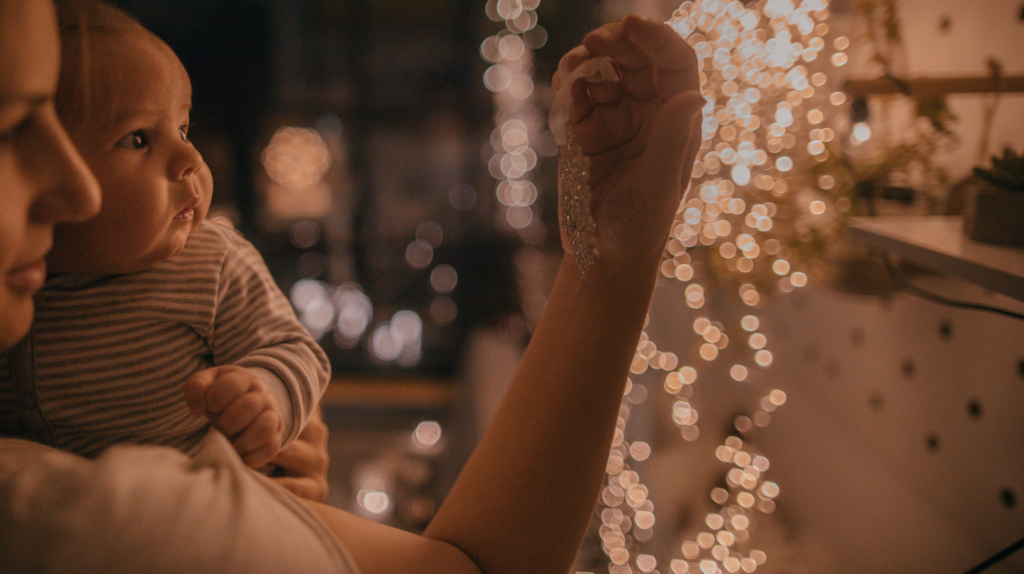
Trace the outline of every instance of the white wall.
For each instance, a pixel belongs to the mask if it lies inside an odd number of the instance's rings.
[[[910,77],[984,76],[989,74],[986,62],[993,57],[1002,65],[1004,75],[1024,75],[1024,22],[1019,18],[1023,5],[1016,0],[900,0],[899,4],[906,56],[906,68],[903,73]],[[949,95],[948,103],[957,120],[953,127],[960,139],[960,145],[954,150],[940,157],[938,162],[947,168],[953,180],[968,174],[978,158],[984,105],[991,97],[978,94]],[[1000,98],[989,141],[987,157],[1009,145],[1020,152],[1024,146],[1024,94],[1005,94]],[[853,0],[832,1],[835,13],[833,28],[840,30],[856,42],[861,38],[860,26],[849,7]],[[867,63],[868,49],[850,50],[851,63],[840,69],[836,79],[878,77],[878,70]],[[944,31],[941,25],[945,20],[950,24]]]

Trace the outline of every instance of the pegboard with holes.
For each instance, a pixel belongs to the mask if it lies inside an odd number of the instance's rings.
[[[1024,321],[976,311],[947,308],[900,292],[885,300],[853,296],[826,289],[807,289],[780,300],[767,314],[769,339],[774,341],[776,361],[769,375],[791,398],[761,439],[761,447],[772,455],[774,475],[786,493],[785,500],[800,528],[823,531],[841,572],[907,571],[960,573],[1024,535],[1024,372]],[[1024,304],[956,280],[935,276],[923,278],[932,288],[958,297],[1021,311]],[[1024,572],[1024,555],[1017,555],[988,572]]]
[[[919,572],[960,574],[1024,535],[1024,321],[973,311],[951,309],[899,292],[885,298],[850,295],[827,287],[810,287],[776,299],[770,304],[729,310],[712,300],[713,309],[686,309],[679,284],[667,281],[655,294],[648,333],[664,348],[694,349],[698,342],[690,326],[698,315],[738,316],[754,311],[759,317],[775,360],[770,368],[754,370],[743,383],[729,377],[730,360],[705,363],[692,400],[700,414],[701,440],[686,444],[665,414],[672,407],[669,394],[655,391],[634,417],[649,421],[648,437],[656,452],[641,470],[665,531],[695,531],[712,507],[706,497],[722,470],[712,451],[734,429],[735,416],[749,411],[767,389],[783,389],[789,399],[750,440],[771,462],[769,473],[782,489],[775,515],[762,519],[759,543],[776,558],[764,567],[766,572],[849,574],[868,572]],[[948,295],[1024,312],[1024,304],[944,275],[915,276],[917,284]],[[1023,553],[987,571],[1004,574],[1024,571]],[[677,545],[659,535],[646,551],[671,556]],[[659,390],[659,377],[649,373],[635,380]]]

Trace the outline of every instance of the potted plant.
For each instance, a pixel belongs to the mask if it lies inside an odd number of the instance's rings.
[[[1024,245],[1024,155],[1019,155],[1009,148],[1005,148],[1002,159],[993,155],[991,169],[974,168],[974,173],[985,182],[973,190],[966,203],[964,215],[964,230],[968,237],[976,241],[1017,245]]]

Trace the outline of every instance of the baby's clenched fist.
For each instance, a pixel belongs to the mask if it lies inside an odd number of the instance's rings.
[[[236,450],[248,466],[258,468],[269,462],[277,454],[281,447],[282,418],[278,404],[264,382],[251,370],[236,366],[217,366],[195,373],[185,383],[184,392],[186,403],[193,415],[205,417],[231,441]]]

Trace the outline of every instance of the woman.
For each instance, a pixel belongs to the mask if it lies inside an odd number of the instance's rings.
[[[633,350],[643,324],[668,230],[683,194],[699,141],[700,105],[695,56],[682,40],[663,24],[630,18],[592,33],[584,41],[585,48],[562,59],[555,86],[591,55],[612,57],[622,80],[564,86],[572,91],[576,137],[590,160],[599,256],[583,283],[569,245],[545,311],[494,421],[423,536],[398,531],[316,503],[304,503],[269,480],[247,470],[222,436],[213,433],[195,461],[166,448],[114,447],[93,461],[23,441],[0,439],[0,553],[5,571],[280,572],[284,571],[509,573],[566,572],[582,539],[596,499]],[[31,295],[46,275],[40,264],[56,222],[84,219],[97,210],[97,188],[54,117],[52,103],[59,58],[52,5],[41,0],[0,0],[0,263],[5,281],[0,298],[0,341],[6,348],[25,335],[31,319]]]

